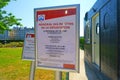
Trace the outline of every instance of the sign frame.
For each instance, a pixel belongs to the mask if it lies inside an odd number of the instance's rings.
[[[23,43],[22,58],[23,60],[35,61],[35,34],[34,33],[29,32],[25,34],[24,44]],[[28,35],[30,41],[34,42],[34,43],[28,42],[27,40],[28,40],[27,38],[27,35]],[[28,52],[30,52],[32,55],[30,55],[28,56]],[[29,50],[26,50],[27,49],[27,47],[29,48]],[[33,36],[31,37],[31,35]],[[31,49],[33,49],[32,51]],[[29,35],[30,35],[30,36]],[[33,38],[32,38],[33,37]],[[29,46],[29,47],[28,46]],[[31,46],[31,47],[30,47]],[[27,52],[26,51],[27,51]],[[27,56],[26,56],[27,55]],[[34,56],[33,56],[34,55]]]
[[[79,66],[80,62],[79,63],[80,59],[80,57],[79,53],[80,55],[79,50],[79,37],[80,29],[79,31],[80,27],[79,29],[80,25],[79,22],[80,24],[80,4],[72,4],[74,5],[69,5],[57,6],[51,7],[39,8],[35,8],[34,11],[34,19],[35,33],[36,37],[35,35],[35,51],[36,55],[35,53],[36,61],[36,68],[44,69],[53,70],[61,71],[74,72],[79,72],[79,70],[80,64]],[[56,67],[44,66],[37,66],[38,63],[37,62],[38,58],[37,60],[38,54],[38,44],[39,40],[38,42],[38,37],[39,33],[38,35],[37,32],[38,28],[37,30],[38,25],[37,27],[37,21],[36,21],[38,17],[37,18],[38,14],[37,16],[37,11],[53,10],[63,9],[67,9],[68,8],[76,8],[75,24],[75,39],[76,37],[75,42],[75,46],[76,44],[75,49],[76,53],[75,54],[75,58],[76,56],[75,61],[75,69],[63,68]],[[42,20],[44,20],[44,18],[39,18]]]

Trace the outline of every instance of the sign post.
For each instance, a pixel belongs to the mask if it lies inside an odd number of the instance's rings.
[[[55,80],[62,80],[62,72],[60,71],[56,71],[55,78]]]
[[[66,72],[66,80],[69,80],[69,72]]]
[[[30,79],[30,80],[34,80],[35,70],[35,60],[34,62],[35,58],[35,49],[34,44],[35,46],[34,42],[35,44],[34,40],[35,36],[34,33],[27,33],[25,36],[24,44],[22,58],[24,60],[28,60],[32,61],[31,64],[30,73],[30,77],[29,75]]]
[[[37,68],[50,69],[62,71],[79,71],[79,65],[78,67],[79,61],[79,25],[80,25],[79,22],[80,14],[79,10],[80,5],[78,4],[74,5],[60,6],[55,7],[39,8],[34,9],[35,19],[35,32],[36,38],[35,36],[36,44],[36,66]]]
[[[30,80],[34,80],[35,72],[35,61],[32,61],[31,63],[31,67],[30,76]]]

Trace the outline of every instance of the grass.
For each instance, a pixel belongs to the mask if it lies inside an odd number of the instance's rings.
[[[21,58],[22,48],[0,48],[0,80],[29,80],[29,76],[27,75],[29,75],[30,67],[30,62],[28,61],[22,61]]]
[[[29,61],[25,61],[24,59],[24,62],[21,58],[22,52],[22,48],[0,48],[0,80],[29,80],[30,69],[30,65],[32,63]],[[48,70],[36,69],[35,72],[35,80],[54,80],[55,76],[55,71]],[[65,73],[64,71],[62,80],[65,80]]]

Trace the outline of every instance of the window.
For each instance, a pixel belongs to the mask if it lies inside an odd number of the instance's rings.
[[[96,26],[96,34],[99,35],[99,23],[97,23]]]
[[[108,24],[112,23],[111,22],[111,18],[110,13],[106,13],[104,16],[104,21],[103,19],[104,23],[104,29],[106,30],[111,26],[109,25],[108,27]]]
[[[90,43],[90,21],[87,21],[85,24],[85,41],[86,43]]]

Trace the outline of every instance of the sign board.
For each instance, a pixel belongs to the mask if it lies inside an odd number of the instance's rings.
[[[24,43],[23,52],[22,59],[29,60],[33,60],[31,61],[35,60],[35,49],[34,44],[35,46],[34,41],[35,36],[34,33],[27,33],[25,36]]]
[[[49,69],[53,69],[63,71],[78,71],[79,67],[79,31],[79,20],[80,16],[79,15],[80,11],[79,4],[75,5],[59,6],[56,7],[40,8],[38,8],[34,9],[35,17],[35,32],[36,38],[35,36],[36,42],[36,67],[41,68]]]

